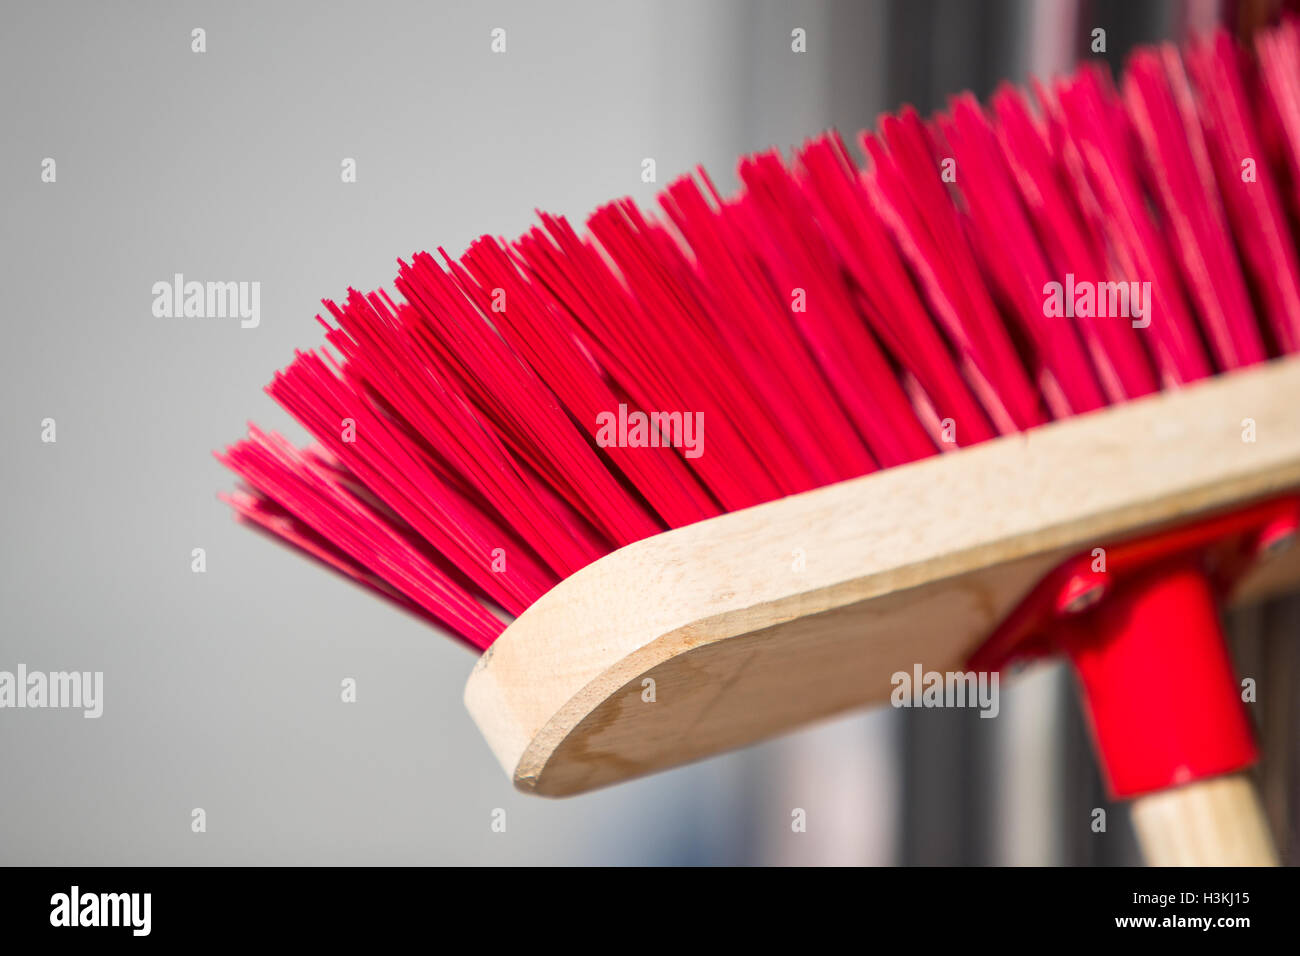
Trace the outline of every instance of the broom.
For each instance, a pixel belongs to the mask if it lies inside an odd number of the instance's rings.
[[[583,233],[551,214],[513,243],[483,236],[458,259],[421,253],[399,263],[395,289],[324,302],[327,347],[299,353],[266,389],[316,440],[305,448],[257,428],[218,456],[246,485],[226,497],[240,518],[456,637],[481,654],[466,689],[467,706],[516,786],[544,795],[574,794],[759,740],[845,709],[888,700],[900,672],[1001,668],[1042,654],[1069,653],[1078,670],[1110,791],[1134,799],[1134,821],[1151,862],[1270,863],[1276,858],[1247,776],[1256,748],[1217,620],[1219,600],[1248,600],[1300,585],[1300,563],[1279,555],[1300,522],[1300,358],[1300,305],[1295,225],[1300,214],[1300,26],[1287,20],[1244,50],[1220,32],[1179,53],[1169,45],[1135,52],[1118,87],[1095,65],[1031,91],[1002,87],[986,108],[965,94],[927,123],[909,107],[862,136],[864,169],[834,133],[806,142],[789,163],[773,151],[740,161],[738,194],[724,198],[701,170],[669,185],[652,216],[625,199],[596,210]]]

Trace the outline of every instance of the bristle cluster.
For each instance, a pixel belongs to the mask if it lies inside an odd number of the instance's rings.
[[[865,169],[833,133],[805,144],[788,163],[774,151],[742,160],[738,195],[722,198],[702,171],[668,186],[653,217],[626,199],[597,210],[582,233],[550,214],[514,243],[484,236],[457,260],[421,253],[398,265],[397,300],[381,292],[326,303],[328,348],[298,353],[267,390],[318,442],[307,450],[256,429],[219,456],[249,487],[226,497],[243,518],[480,649],[555,583],[613,549],[663,530],[1147,394],[1300,349],[1300,280],[1294,230],[1300,210],[1300,28],[1288,21],[1244,51],[1223,34],[1200,41],[1181,56],[1168,46],[1136,52],[1118,88],[1095,66],[1033,92],[1003,87],[986,108],[965,94],[927,123],[908,108],[862,138]],[[1137,295],[1145,282],[1150,298],[1117,316],[1101,307],[1102,296]],[[1075,288],[1095,290],[1092,307],[1069,297]]]

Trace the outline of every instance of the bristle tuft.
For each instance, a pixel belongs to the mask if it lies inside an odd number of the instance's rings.
[[[1300,350],[1300,270],[1292,224],[1300,220],[1300,27],[1290,20],[1257,38],[1257,62],[1220,32],[1181,56],[1170,46],[1137,50],[1118,88],[1097,65],[1029,93],[1006,85],[985,106],[964,94],[928,123],[909,107],[862,136],[863,168],[836,133],[810,140],[788,161],[773,150],[740,161],[738,193],[723,197],[702,170],[671,183],[653,214],[624,199],[596,209],[580,231],[562,217],[538,212],[539,224],[513,242],[484,236],[458,258],[422,252],[399,262],[395,294],[349,290],[341,303],[324,302],[325,348],[297,353],[266,389],[317,442],[305,450],[257,428],[217,457],[248,485],[225,498],[239,518],[481,651],[554,585],[612,550],[671,528],[994,438]]]

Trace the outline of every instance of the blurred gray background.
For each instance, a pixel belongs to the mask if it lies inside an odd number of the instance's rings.
[[[554,803],[515,794],[460,704],[473,656],[448,639],[237,525],[214,495],[234,482],[209,453],[242,435],[247,420],[302,435],[260,390],[298,348],[319,344],[318,299],[392,284],[396,257],[444,244],[454,254],[480,233],[518,235],[539,207],[580,219],[598,203],[624,194],[650,205],[656,187],[640,183],[641,159],[656,158],[659,186],[700,162],[728,189],[736,156],[773,145],[786,149],[832,124],[851,134],[908,100],[927,112],[964,87],[986,95],[998,80],[1068,69],[1081,48],[1080,23],[1107,27],[1111,54],[1218,16],[1212,3],[813,2],[239,3],[50,3],[8,7],[0,43],[0,186],[6,295],[0,405],[0,669],[104,671],[104,717],[57,710],[0,710],[0,864],[459,863],[1079,863],[1135,860],[1122,809],[1104,836],[1089,833],[1089,809],[1104,803],[1068,678],[1056,667],[1029,674],[1003,696],[1003,720],[979,721],[973,712],[873,712],[599,794]],[[260,280],[262,325],[242,330],[236,320],[154,319],[151,285],[178,272],[197,280]],[[1264,636],[1296,608],[1279,605],[1237,623],[1254,655],[1281,654]],[[1295,792],[1285,754],[1271,783],[1275,793]],[[340,680],[356,678],[358,702],[340,703]],[[793,28],[807,29],[808,53],[790,52]],[[492,28],[507,30],[507,53],[489,51]],[[807,810],[808,833],[791,833],[793,807]],[[340,183],[343,158],[356,159],[358,182]],[[57,444],[40,441],[42,419],[57,420]],[[190,572],[194,547],[206,548],[207,573]],[[43,158],[56,159],[57,183],[40,181]],[[193,28],[206,30],[207,52],[190,52]],[[191,832],[192,809],[206,810],[207,832]],[[493,809],[507,810],[507,832],[491,831]]]

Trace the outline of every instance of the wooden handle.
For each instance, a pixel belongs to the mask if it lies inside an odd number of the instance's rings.
[[[1278,859],[1260,802],[1252,782],[1245,774],[1233,774],[1205,780],[1137,798],[1131,803],[1131,815],[1147,864],[1155,866],[1277,866]]]

